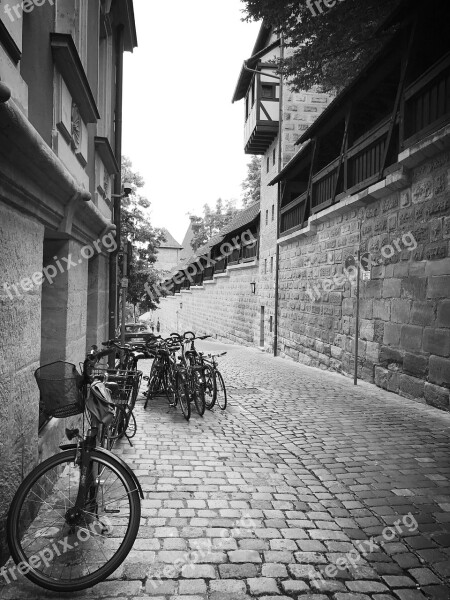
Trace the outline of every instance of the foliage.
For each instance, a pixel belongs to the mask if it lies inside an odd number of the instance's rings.
[[[235,201],[231,200],[223,201],[220,197],[216,202],[215,208],[212,209],[207,203],[203,208],[203,216],[190,215],[194,235],[190,245],[194,252],[203,245],[223,228],[232,218],[236,214],[237,210],[235,205]]]
[[[279,65],[280,72],[288,78],[293,90],[306,90],[316,86],[322,91],[340,90],[355,76],[385,41],[391,31],[380,31],[380,26],[400,0],[336,0],[336,4],[330,8],[325,7],[323,0],[293,0],[242,0],[245,6],[245,21],[264,19],[265,23],[272,26],[283,34],[287,49],[285,61]]]
[[[250,162],[247,165],[248,172],[246,177],[241,186],[244,192],[243,197],[244,208],[256,202],[260,201],[261,173],[261,157],[253,155]]]
[[[164,237],[160,229],[153,228],[148,212],[151,203],[137,192],[144,186],[144,180],[140,175],[132,170],[132,162],[126,157],[122,158],[122,180],[131,182],[133,191],[129,196],[122,199],[121,220],[121,232],[122,240],[129,239],[132,243],[132,255],[128,262],[128,273],[129,285],[127,299],[134,306],[139,305],[140,310],[144,312],[155,309],[157,300],[153,299],[144,289],[147,282],[151,288],[160,278],[158,272],[154,267],[157,257],[158,248]]]

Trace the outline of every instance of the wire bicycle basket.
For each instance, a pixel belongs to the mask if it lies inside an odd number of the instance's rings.
[[[110,368],[103,366],[95,366],[90,374],[94,379],[100,379],[106,383],[112,383],[117,385],[110,387],[111,394],[113,403],[119,405],[133,404],[136,399],[142,377],[142,371],[128,370],[114,368]]]
[[[38,368],[34,373],[40,392],[44,411],[48,416],[58,418],[64,418],[80,414],[84,412],[84,399],[81,387],[83,379],[73,364],[62,361],[58,361]]]

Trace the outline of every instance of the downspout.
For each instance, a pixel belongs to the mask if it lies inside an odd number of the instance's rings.
[[[109,338],[113,340],[116,336],[117,318],[117,301],[118,289],[117,285],[118,263],[118,255],[121,243],[121,229],[120,225],[121,211],[122,177],[121,169],[122,165],[122,121],[123,99],[123,66],[124,44],[124,25],[119,25],[116,30],[116,88],[115,111],[115,155],[119,168],[119,173],[116,175],[114,185],[114,195],[116,196],[113,201],[113,221],[116,228],[116,249],[110,254],[109,269]]]
[[[273,350],[274,357],[278,357],[278,329],[279,291],[279,269],[280,247],[278,242],[280,234],[280,217],[281,187],[281,182],[278,182],[277,187],[277,224],[276,247],[275,274],[275,289],[274,294],[275,300],[274,313],[274,327]],[[279,140],[278,163],[278,174],[282,171],[283,126],[283,75],[280,76],[279,109]],[[284,41],[283,36],[281,33],[280,56],[282,60],[284,57]]]

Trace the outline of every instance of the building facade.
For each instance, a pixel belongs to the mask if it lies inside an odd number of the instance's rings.
[[[230,266],[224,271],[230,283],[222,283],[223,269],[212,277],[222,292],[213,296],[210,288],[186,284],[190,267],[185,264],[178,274],[186,283],[171,287],[176,296],[161,301],[161,321],[173,319],[175,305],[179,325],[274,352],[280,356],[369,381],[387,390],[449,411],[450,365],[450,137],[449,39],[445,32],[449,8],[443,0],[433,0],[430,6],[402,3],[386,25],[396,24],[397,32],[362,72],[334,100],[314,92],[294,93],[267,75],[275,68],[270,58],[280,50],[280,43],[263,27],[251,58],[245,64],[233,99],[245,99],[245,149],[263,156],[258,254],[251,283],[238,298],[240,306],[253,306],[253,313],[242,311],[238,327],[233,323],[236,288]],[[277,132],[276,111],[268,102],[281,105]],[[246,337],[235,333],[251,328],[254,334]]]
[[[36,463],[56,451],[67,423],[53,419],[49,422],[42,407],[33,373],[40,365],[61,359],[77,364],[84,359],[86,348],[107,338],[109,313],[108,282],[111,256],[117,247],[112,192],[120,186],[120,155],[117,151],[121,119],[121,72],[123,51],[131,51],[137,45],[132,0],[54,0],[50,2],[27,2],[0,5],[0,260],[3,280],[0,285],[0,323],[2,342],[0,353],[0,440],[0,540],[4,541],[4,522],[9,503],[18,484]]]
[[[158,249],[157,260],[154,266],[156,270],[164,272],[170,272],[181,260],[182,247],[170,233],[167,229],[163,228],[162,231],[165,240],[161,242]]]

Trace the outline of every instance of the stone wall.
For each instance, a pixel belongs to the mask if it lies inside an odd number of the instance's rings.
[[[162,334],[167,335],[173,332],[183,332],[187,330],[191,330],[198,334],[211,334],[220,339],[226,339],[244,345],[256,345],[259,338],[258,311],[257,297],[251,293],[250,283],[257,281],[257,265],[241,267],[230,267],[227,274],[216,276],[212,282],[205,282],[204,286],[199,287],[162,299],[156,316],[160,321]]]
[[[264,347],[266,351],[273,353],[275,310],[276,249],[278,213],[277,207],[278,199],[278,186],[269,186],[270,181],[274,179],[279,171],[280,136],[278,135],[262,157],[261,186],[261,211],[259,257],[260,257],[257,291],[260,307],[264,307]],[[283,96],[283,119],[281,127],[281,167],[284,167],[298,149],[295,143],[304,130],[319,116],[332,100],[332,96],[311,90],[307,92],[292,92],[285,86]]]
[[[279,344],[283,355],[307,364],[348,374],[352,373],[356,312],[355,286],[347,280],[332,280],[343,273],[345,260],[357,251],[360,235],[362,252],[369,251],[379,264],[371,268],[371,281],[361,281],[360,334],[358,376],[406,397],[420,400],[448,410],[450,379],[450,198],[449,193],[450,153],[446,152],[411,170],[407,175],[411,183],[383,198],[337,215],[335,211],[324,217],[310,235],[301,235],[280,247],[280,317]]]
[[[29,292],[20,287],[20,298],[12,289],[10,297],[4,284],[18,284],[25,276],[42,270],[42,242],[44,234],[44,228],[40,223],[33,221],[2,204],[0,224],[0,259],[2,278],[0,285],[0,329],[1,333],[0,358],[0,558],[0,565],[5,555],[5,524],[6,512],[18,484],[37,462],[37,452],[39,396],[33,373],[39,366],[41,330],[40,324],[41,314],[40,288],[33,287]]]

